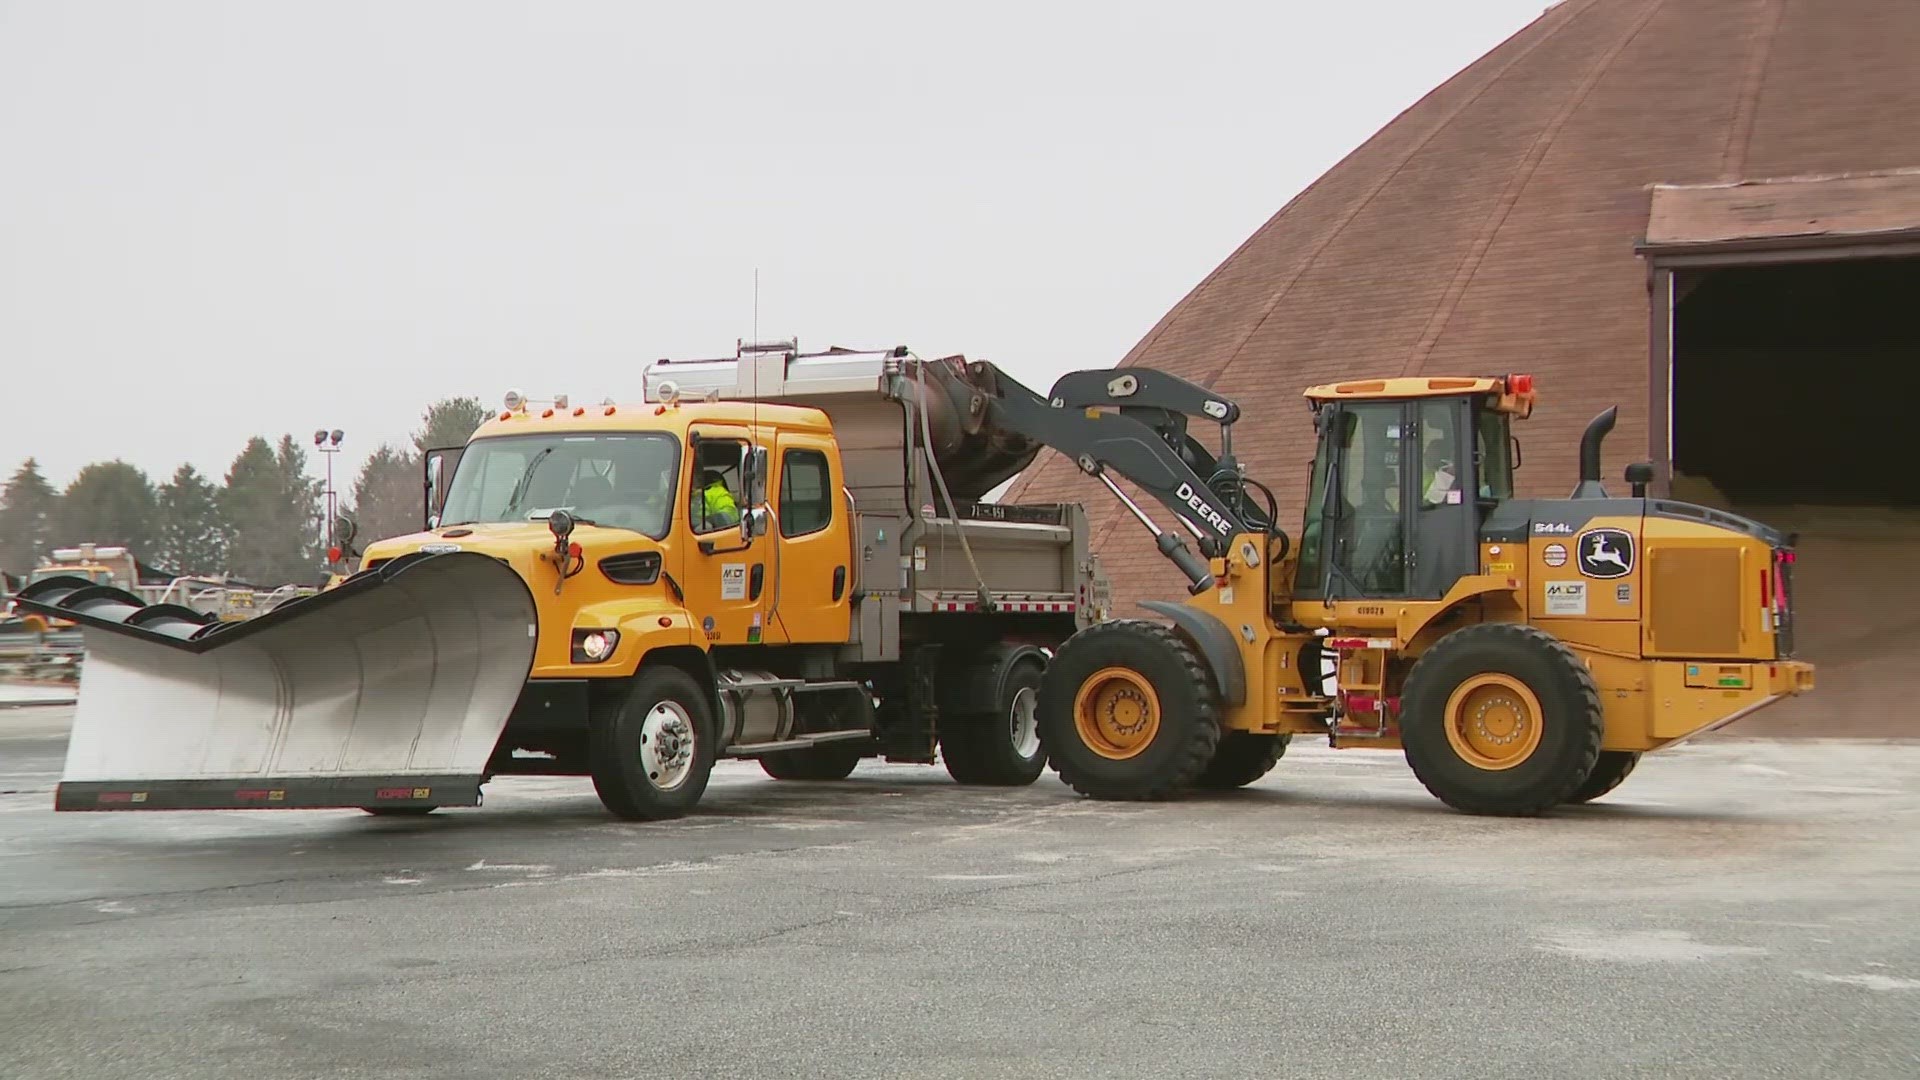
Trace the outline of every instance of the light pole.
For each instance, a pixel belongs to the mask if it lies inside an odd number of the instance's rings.
[[[345,433],[339,429],[319,429],[314,434],[314,444],[326,459],[326,480],[324,497],[326,520],[325,528],[326,544],[326,559],[329,567],[338,560],[338,551],[334,544],[333,532],[337,503],[333,477],[333,457],[339,450]]]

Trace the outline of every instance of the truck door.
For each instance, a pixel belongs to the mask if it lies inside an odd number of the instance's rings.
[[[746,428],[703,425],[689,433],[682,490],[689,536],[681,584],[687,607],[711,645],[759,644],[765,637],[766,610],[771,600],[773,535],[744,538],[740,521],[749,508],[744,480],[745,463],[753,442]]]
[[[773,600],[773,633],[792,643],[844,643],[849,638],[851,605],[850,516],[841,493],[843,484],[835,444],[824,436],[783,432],[779,437],[771,489],[774,494],[776,525],[771,531],[779,547],[778,574]]]

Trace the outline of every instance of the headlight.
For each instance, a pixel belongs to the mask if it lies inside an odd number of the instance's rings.
[[[618,631],[609,629],[575,630],[572,648],[572,663],[596,663],[604,661],[612,656],[620,639]]]

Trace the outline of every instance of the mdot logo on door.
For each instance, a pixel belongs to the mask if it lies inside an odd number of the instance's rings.
[[[726,563],[721,566],[721,600],[742,600],[746,598],[746,567],[744,563]]]
[[[1635,553],[1632,533],[1614,528],[1600,528],[1582,533],[1577,541],[1577,557],[1579,570],[1585,576],[1598,579],[1611,579],[1628,575],[1633,569]]]

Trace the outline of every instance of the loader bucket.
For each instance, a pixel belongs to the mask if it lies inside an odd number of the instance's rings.
[[[403,556],[347,579],[335,588],[287,603],[246,622],[224,622],[175,604],[145,605],[131,593],[70,576],[30,584],[16,599],[22,608],[79,623],[87,646],[65,767],[55,798],[55,810],[286,808],[478,805],[485,768],[533,663],[537,615],[525,583],[509,566],[484,554],[457,552]]]

